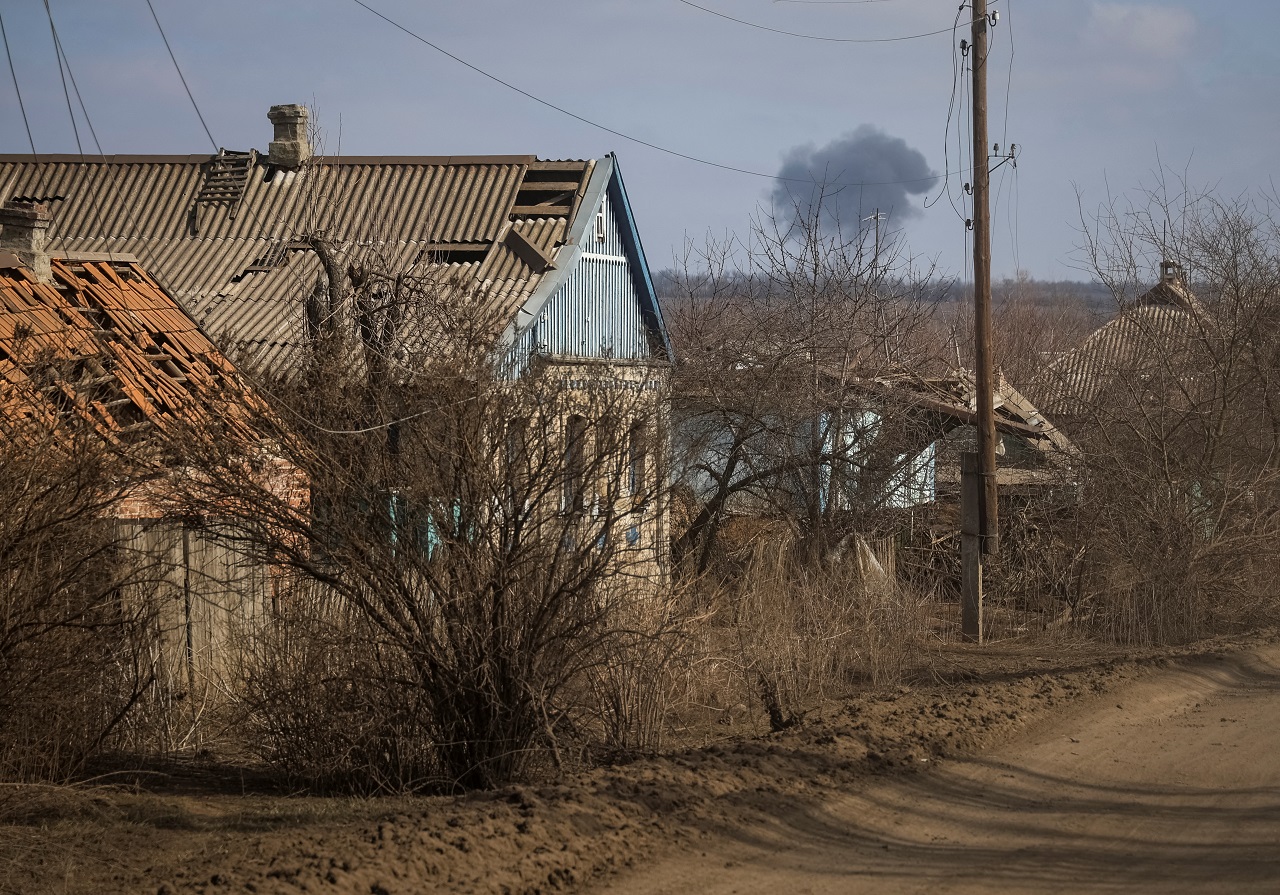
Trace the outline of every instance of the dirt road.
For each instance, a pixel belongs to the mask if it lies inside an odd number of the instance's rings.
[[[1246,892],[1280,893],[1280,647],[1273,644],[1248,652],[1200,659],[1156,672],[1097,698],[1083,700],[1019,733],[1016,739],[979,757],[922,765],[922,772],[880,779],[775,820],[721,832],[691,851],[654,860],[591,891],[604,895],[664,895],[668,893],[785,893],[883,893]]]

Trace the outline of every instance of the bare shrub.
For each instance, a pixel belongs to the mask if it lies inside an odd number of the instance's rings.
[[[290,784],[320,791],[403,792],[441,785],[442,772],[435,753],[425,701],[402,652],[366,620],[321,598],[316,587],[299,586],[289,593],[280,615],[249,638],[241,655],[243,687],[235,714],[243,742],[254,755],[281,770]]]
[[[662,747],[680,686],[678,669],[687,666],[692,657],[692,627],[698,621],[690,611],[687,588],[668,591],[626,611],[616,620],[617,632],[609,650],[601,655],[595,667],[586,670],[584,700],[572,713],[589,735],[588,742],[608,756],[653,752]]]
[[[110,517],[126,496],[127,464],[100,442],[67,429],[56,432],[36,424],[11,429],[0,443],[0,605],[0,780],[65,780],[77,773],[92,756],[99,754],[142,700],[153,680],[147,647],[153,634],[154,608],[146,598],[149,565],[131,552]]]
[[[832,561],[815,569],[802,559],[791,536],[775,534],[758,540],[751,548],[741,575],[721,584],[718,598],[723,608],[703,631],[703,654],[724,657],[716,666],[716,704],[761,704],[774,730],[792,725],[811,701],[840,693],[855,683],[879,687],[896,683],[927,658],[932,642],[928,629],[927,602],[885,573],[863,540],[850,537],[848,551],[837,551]]]
[[[189,464],[203,473],[184,498],[193,509],[227,519],[227,538],[237,547],[325,594],[323,613],[306,624],[282,622],[291,636],[314,639],[268,670],[301,705],[257,703],[267,718],[292,724],[276,754],[300,759],[291,773],[319,778],[326,766],[365,768],[367,785],[417,788],[427,779],[438,788],[484,788],[540,773],[556,761],[559,741],[585,730],[575,706],[595,674],[633,641],[633,614],[653,599],[662,581],[662,419],[656,408],[662,373],[637,363],[623,375],[605,365],[502,355],[493,346],[492,296],[426,277],[386,276],[365,268],[347,279],[336,262],[325,262],[337,284],[324,291],[329,311],[318,317],[309,365],[298,380],[272,384],[273,406],[258,428],[275,433],[280,456],[306,483],[310,499],[299,504],[247,472],[245,459],[200,442],[184,446]],[[334,756],[323,743],[314,757],[297,738],[329,736],[309,724],[314,706],[335,698],[338,712],[366,720]],[[615,726],[614,740],[634,738],[635,717]],[[326,684],[305,680],[312,665]],[[321,611],[304,601],[297,612]]]

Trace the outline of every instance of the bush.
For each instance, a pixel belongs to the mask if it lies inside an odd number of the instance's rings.
[[[138,706],[153,679],[147,647],[153,634],[154,608],[145,597],[151,567],[134,554],[113,523],[112,511],[123,501],[121,460],[97,442],[33,429],[0,444],[0,594],[0,780],[64,780],[78,772],[109,740]]]

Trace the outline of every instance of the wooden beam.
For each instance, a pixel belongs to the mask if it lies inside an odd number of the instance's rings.
[[[521,183],[519,190],[521,193],[535,191],[576,192],[580,184],[576,181],[531,181],[527,179]]]
[[[521,260],[537,273],[541,273],[555,266],[553,260],[538,247],[514,228],[510,228],[507,233],[504,242]]]
[[[513,207],[510,215],[517,216],[568,216],[571,211],[571,205],[518,205]]]

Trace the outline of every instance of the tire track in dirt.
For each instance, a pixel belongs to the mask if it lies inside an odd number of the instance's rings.
[[[1271,635],[1247,642],[1254,652],[1226,653],[1241,641],[1122,657],[1015,656],[960,650],[932,684],[856,696],[810,713],[799,727],[771,736],[739,739],[589,772],[553,785],[519,787],[456,798],[329,799],[102,791],[67,810],[46,802],[0,826],[0,892],[279,893],[537,893],[587,889],[622,892],[747,891],[860,891],[850,884],[868,882],[867,891],[944,891],[968,878],[956,869],[960,856],[985,856],[1011,878],[1060,879],[1092,867],[1120,879],[1128,861],[1123,852],[1111,864],[1090,862],[1082,844],[1115,831],[1088,832],[1092,810],[1132,797],[1142,809],[1119,815],[1119,828],[1148,829],[1148,839],[1168,835],[1163,823],[1203,809],[1248,825],[1269,816],[1271,802],[1180,805],[1150,785],[1131,794],[1110,792],[1106,781],[1073,791],[1061,780],[1085,780],[1084,766],[1065,773],[1054,764],[1087,742],[1078,732],[1108,715],[1107,704],[1146,705],[1146,715],[1166,723],[1206,723],[1214,695],[1185,712],[1170,680],[1197,680],[1217,693],[1263,672],[1246,664],[1278,641]],[[1038,862],[1051,816],[1075,844],[1051,853],[1061,872],[1048,873]],[[1012,741],[1020,748],[1059,746],[1069,753],[1024,766],[1001,756]],[[1110,737],[1121,744],[1134,736],[1117,710]],[[1246,866],[1266,868],[1245,849],[1230,854]],[[976,828],[965,811],[996,810]],[[973,840],[978,828],[1002,840],[999,846]],[[935,791],[945,797],[938,808],[921,809]],[[1130,760],[1114,745],[1115,770]],[[769,879],[774,888],[751,888],[753,881]],[[1057,786],[1056,802],[1040,791]],[[1231,730],[1257,730],[1240,720]],[[976,777],[953,776],[963,766]],[[1142,747],[1159,752],[1161,740]]]
[[[850,792],[726,832],[696,854],[682,854],[592,891],[644,895],[696,891],[710,893],[855,893],[1268,892],[1280,889],[1280,648],[1273,644],[1244,653],[1185,659],[1031,725],[1007,743],[985,754],[948,761],[933,772],[876,781]]]

